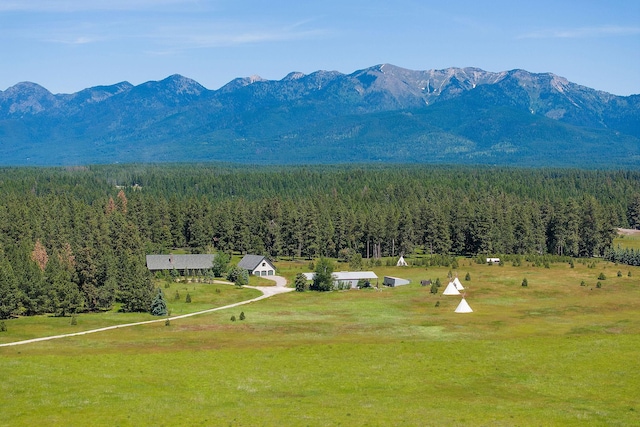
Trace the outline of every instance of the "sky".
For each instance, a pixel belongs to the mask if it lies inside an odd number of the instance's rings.
[[[320,1],[234,0],[0,0],[0,91],[23,81],[38,83],[54,93],[73,93],[89,87],[127,81],[135,85],[177,74],[192,78],[209,89],[217,89],[235,78],[255,75],[277,81],[293,71],[308,73],[320,70],[337,71],[347,74],[378,64],[388,63],[413,70],[441,69],[451,67],[475,67],[494,72],[521,69],[536,73],[552,72],[572,82],[618,95],[640,94],[640,0],[539,0],[535,1],[503,0],[326,0]]]

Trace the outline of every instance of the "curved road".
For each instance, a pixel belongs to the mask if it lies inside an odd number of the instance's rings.
[[[51,336],[0,344],[0,347],[4,347],[13,346],[68,337],[84,335],[99,332],[128,327],[153,323],[175,320],[212,312],[235,307],[257,301],[279,294],[292,291],[295,289],[286,287],[286,278],[279,276],[265,276],[262,277],[276,282],[276,286],[268,287],[261,287],[245,286],[248,288],[256,289],[264,293],[261,296],[248,300],[224,306],[182,315],[170,317],[163,317],[159,319],[111,326],[102,328],[66,334]]]

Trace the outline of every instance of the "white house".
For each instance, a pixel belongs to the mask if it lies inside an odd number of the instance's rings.
[[[275,267],[271,261],[267,257],[259,255],[251,255],[249,254],[244,256],[242,260],[238,263],[238,267],[247,270],[250,275],[261,276],[270,276],[275,275]]]

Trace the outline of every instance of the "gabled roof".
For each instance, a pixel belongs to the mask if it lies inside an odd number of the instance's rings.
[[[275,268],[270,260],[264,256],[258,255],[246,254],[238,264],[238,267],[249,270],[253,270],[260,265],[260,263],[264,261],[268,262],[271,266]]]
[[[214,254],[191,254],[181,255],[169,254],[167,255],[146,255],[146,262],[149,270],[170,270],[175,269],[179,270],[192,269],[212,269]]]

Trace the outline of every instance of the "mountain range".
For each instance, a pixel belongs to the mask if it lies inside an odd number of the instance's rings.
[[[358,162],[483,164],[529,166],[595,167],[640,167],[640,95],[618,96],[579,85],[551,73],[532,73],[522,70],[490,72],[475,68],[414,71],[384,63],[348,74],[323,70],[308,74],[293,72],[277,82],[255,77],[235,79],[217,90],[209,90],[193,80],[177,75],[135,86],[127,82],[89,88],[73,94],[53,94],[36,83],[23,82],[0,92],[0,165],[70,165],[104,163],[218,161],[263,164],[306,164]]]

